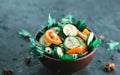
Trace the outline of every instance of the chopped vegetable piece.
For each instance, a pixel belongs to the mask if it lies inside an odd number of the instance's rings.
[[[67,15],[61,19],[61,23],[66,23],[64,24],[72,23],[76,20],[75,19],[71,14],[69,14]]]
[[[54,55],[59,58],[62,57],[64,53],[63,54],[62,48],[58,47],[57,46],[54,50]]]
[[[87,37],[81,32],[80,33],[79,29],[77,35],[85,41],[86,41]]]
[[[82,57],[88,54],[88,51],[87,50],[84,54],[78,53],[77,56],[78,54],[78,58]]]
[[[55,23],[56,25],[56,21],[55,18],[53,18],[49,13],[48,20],[48,28],[52,27]]]
[[[70,36],[66,38],[64,42],[65,47],[70,48],[68,49],[74,48],[80,46],[80,44],[77,38],[72,36]]]
[[[47,42],[45,38],[45,35],[41,36],[41,38],[39,39],[39,43],[46,46],[50,46],[52,44],[48,42]]]
[[[77,57],[77,54],[65,54],[60,58],[63,60],[72,60],[77,59],[78,55]]]
[[[50,47],[46,47],[45,50],[46,53],[48,54],[52,54],[53,51],[52,50]]]
[[[90,45],[92,48],[93,49],[97,48],[101,43],[102,45],[102,39],[100,38],[98,38],[94,40]]]
[[[97,37],[100,38],[103,40],[104,40],[104,36],[103,35],[101,35],[99,36]]]
[[[67,54],[78,54],[79,53],[84,54],[87,50],[87,46],[85,45],[78,47],[70,49],[71,50],[68,50]]]
[[[87,34],[88,36],[90,33],[90,32],[86,27],[83,31],[83,33]]]
[[[60,27],[53,27],[50,29],[54,29],[57,34],[60,33],[60,29],[61,31]]]
[[[76,27],[81,31],[82,31],[87,27],[85,23],[86,19],[87,18],[83,18],[80,22],[79,20]]]
[[[87,46],[89,46],[89,44],[93,41],[94,35],[94,33],[92,31],[88,37],[86,43],[87,41]]]
[[[27,38],[31,37],[31,35],[27,30],[23,29],[22,29],[17,33],[23,37],[29,37]]]
[[[112,50],[116,50],[120,48],[120,42],[117,42],[113,40],[112,40],[108,43],[107,44],[107,49],[108,51]]]
[[[46,31],[45,36],[46,41],[48,41],[48,42],[53,44],[57,44],[57,45],[62,43],[62,42],[57,34],[53,29],[50,29]]]
[[[74,25],[70,24],[68,24],[64,26],[63,31],[66,36],[76,36],[77,34],[77,29]]]
[[[30,47],[31,51],[35,53],[38,57],[43,57],[44,53],[44,48],[45,46],[41,44],[39,44],[39,43],[36,39],[32,38],[29,38],[32,44]]]
[[[80,46],[85,45],[84,41],[79,37],[76,37],[78,40],[80,44]]]

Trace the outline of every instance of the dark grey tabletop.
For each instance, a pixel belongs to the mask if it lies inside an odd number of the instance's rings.
[[[39,30],[42,25],[46,25],[47,23],[48,14],[50,13],[55,17],[58,19],[63,15],[69,13],[73,14],[77,19],[80,19],[84,17],[87,17],[87,22],[86,22],[89,28],[93,30],[97,35],[104,35],[105,39],[102,45],[98,48],[95,56],[91,63],[85,68],[82,70],[73,74],[74,75],[119,75],[120,73],[120,54],[116,51],[112,51],[108,52],[106,49],[106,42],[107,42],[112,39],[118,41],[120,41],[120,0],[0,0],[0,75],[2,75],[2,70],[5,66],[13,70],[13,75],[54,75],[44,67],[39,61],[36,57],[32,57],[32,61],[30,65],[26,65],[24,61],[25,57],[30,55],[28,51],[28,47],[30,43],[25,41],[18,36],[17,33],[21,28],[24,28],[28,30],[34,34]],[[107,62],[111,62],[115,63],[116,67],[115,71],[110,73],[104,72],[102,68]],[[110,58],[113,54],[115,56],[115,60],[111,60]],[[102,59],[103,61],[99,64],[98,59]],[[21,44],[23,45],[21,48]]]

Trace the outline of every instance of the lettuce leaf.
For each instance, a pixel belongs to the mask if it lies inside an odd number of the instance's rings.
[[[92,47],[92,51],[93,50],[99,46],[101,43],[102,45],[102,39],[100,38],[95,39],[91,44],[90,42],[90,47]]]
[[[22,29],[17,33],[21,36],[24,37],[29,37],[27,38],[31,37],[31,36],[30,32],[24,29]]]
[[[49,14],[48,19],[48,28],[49,28],[56,24],[56,19]]]
[[[119,49],[120,47],[120,42],[119,42],[112,40],[108,43],[107,44],[107,49],[108,51],[115,50]]]
[[[84,18],[80,21],[78,21],[76,26],[80,31],[81,29],[81,31],[87,27],[86,23],[85,25],[86,18]]]

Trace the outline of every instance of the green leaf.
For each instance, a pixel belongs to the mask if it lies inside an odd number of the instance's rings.
[[[77,59],[78,55],[77,57],[77,54],[65,54],[60,58],[63,60],[72,60]]]
[[[82,31],[84,29],[88,26],[85,24],[86,18],[81,19],[83,20],[77,22],[77,28]]]
[[[61,23],[66,24],[70,23],[74,23],[75,22],[75,18],[70,14],[69,14],[65,16],[61,19]]]
[[[35,46],[39,44],[39,42],[34,38],[29,38],[33,46]]]
[[[90,42],[90,45],[92,48],[93,49],[97,48],[101,43],[102,45],[102,39],[100,38],[95,39],[91,44]]]
[[[17,33],[23,37],[31,37],[31,35],[27,30],[23,29],[22,29]]]
[[[52,25],[56,24],[56,19],[54,18],[49,14],[48,19],[48,28],[52,27]]]
[[[78,53],[78,58],[80,58],[87,55],[89,53],[87,52],[83,53],[85,54]]]
[[[39,56],[37,57],[41,57],[45,54],[44,53],[45,46],[44,46],[40,44],[39,43],[36,39],[32,38],[29,38],[32,44],[30,47],[31,51],[35,53],[35,55]]]
[[[108,51],[112,50],[116,50],[120,48],[120,42],[119,42],[112,40],[108,43],[107,44],[107,49]]]

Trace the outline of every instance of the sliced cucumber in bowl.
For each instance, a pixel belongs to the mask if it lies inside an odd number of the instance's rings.
[[[65,47],[69,49],[74,48],[80,46],[80,44],[77,38],[73,36],[70,36],[66,38],[64,42]]]
[[[44,34],[43,36],[41,36],[40,40],[39,38],[39,43],[46,46],[50,46],[52,44],[48,42],[45,40]]]
[[[80,46],[83,45],[85,45],[84,41],[79,37],[76,37],[78,40],[80,44]]]
[[[52,50],[50,47],[46,47],[45,49],[45,53],[51,55],[53,51]]]
[[[56,58],[61,58],[63,55],[64,54],[62,48],[60,47],[55,47],[54,52],[54,56],[58,57]]]
[[[66,36],[76,36],[78,31],[76,27],[75,26],[71,24],[68,24],[63,27],[63,31]]]
[[[88,37],[86,43],[88,47],[93,40],[94,38],[94,33],[92,31]]]

